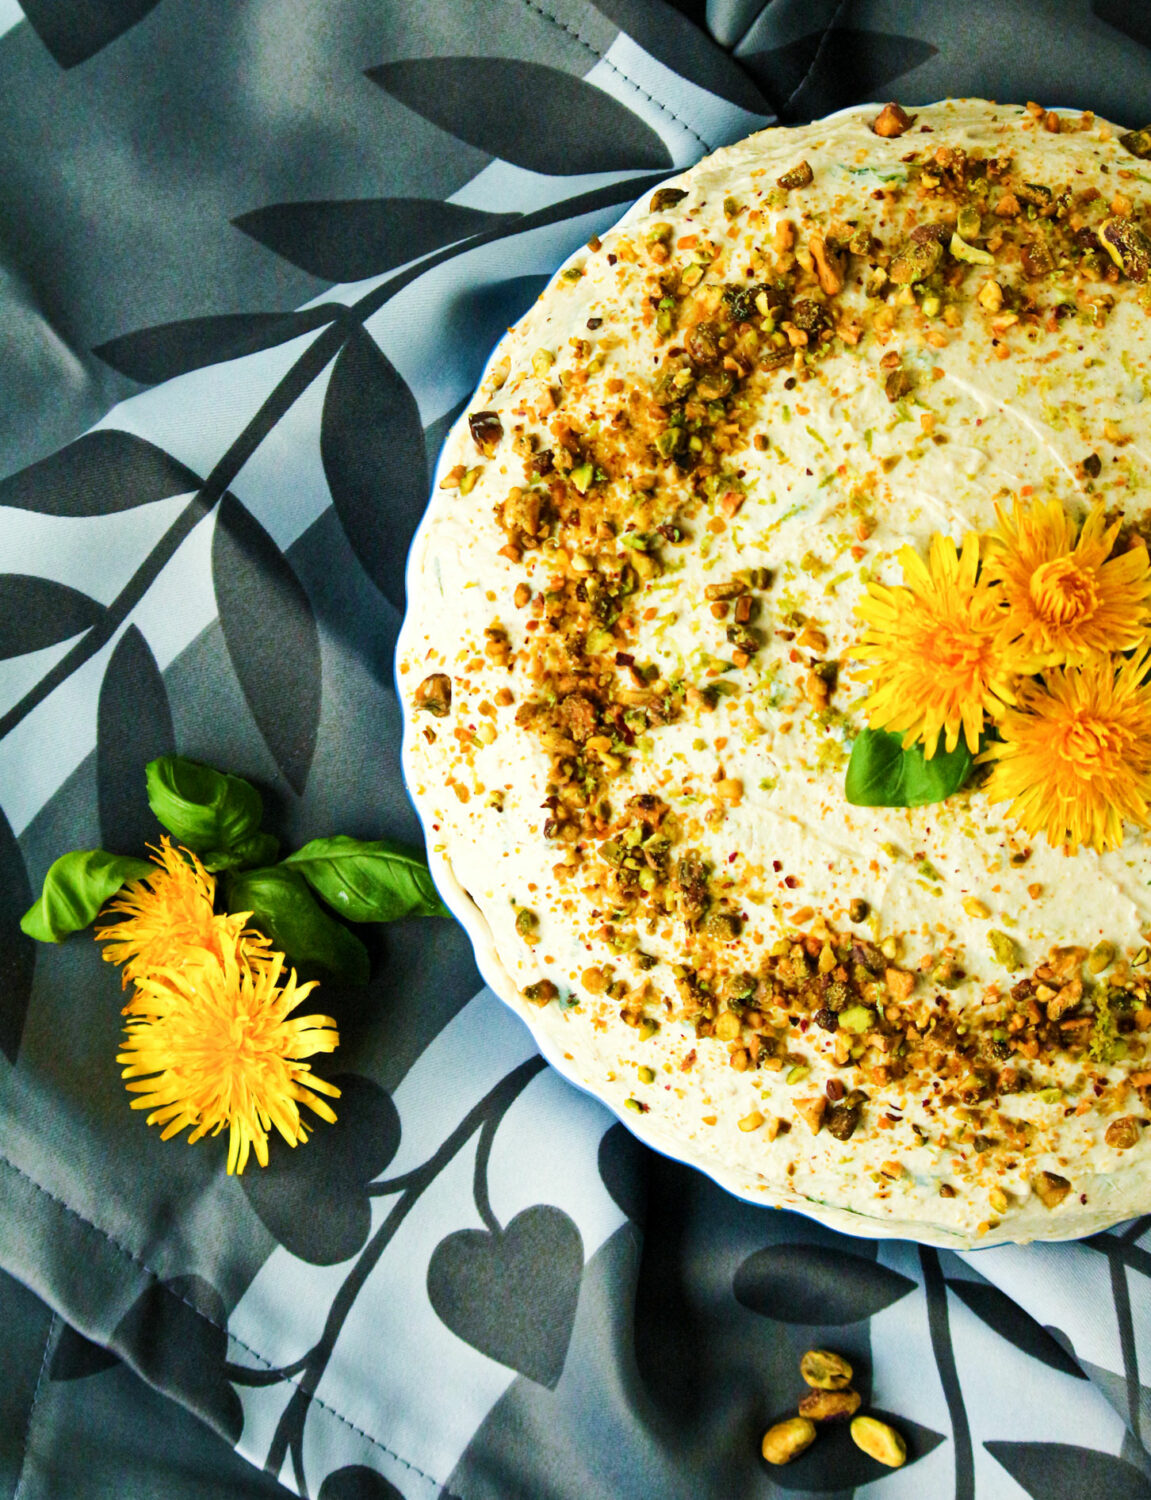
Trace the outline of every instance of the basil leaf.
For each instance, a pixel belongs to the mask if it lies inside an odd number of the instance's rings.
[[[205,851],[229,852],[258,833],[262,814],[262,800],[256,788],[241,778],[219,772],[213,768],[175,755],[166,755],[151,761],[145,769],[149,805],[157,818],[179,842],[198,853]]]
[[[144,878],[156,873],[156,866],[148,861],[129,856],[113,855],[101,850],[71,851],[57,859],[48,870],[40,897],[21,919],[20,928],[26,935],[39,941],[58,943],[71,933],[85,928],[93,921],[103,904],[127,882]]]
[[[846,774],[845,793],[848,803],[859,806],[912,807],[940,802],[961,788],[970,776],[973,766],[973,757],[962,739],[953,751],[938,750],[930,760],[926,760],[921,744],[904,751],[901,735],[882,730],[864,729],[855,741]]]
[[[205,868],[210,872],[270,865],[275,861],[279,848],[279,840],[270,834],[260,832],[240,841],[231,848],[222,850],[214,849],[206,851],[201,856]]]
[[[369,977],[369,954],[360,939],[320,908],[300,874],[281,865],[246,871],[228,877],[228,905],[231,912],[252,912],[252,924],[267,935],[275,947],[297,966],[317,965],[343,981],[364,985]]]
[[[285,859],[284,863],[297,869],[324,900],[349,920],[364,922],[386,922],[409,916],[450,916],[433,884],[425,861],[419,853],[389,840],[362,841],[343,835],[313,840]]]

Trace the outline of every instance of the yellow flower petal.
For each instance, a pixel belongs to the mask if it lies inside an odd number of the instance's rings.
[[[1148,672],[1149,652],[1146,647],[1131,657],[1117,661],[1096,655],[1082,666],[1048,669],[1042,681],[1028,681],[1019,690],[1018,707],[1006,711],[997,725],[1003,741],[989,746],[981,759],[994,765],[986,790],[990,800],[1010,802],[1010,811],[1032,835],[1045,834],[1050,844],[1073,853],[1083,844],[1101,852],[1121,846],[1124,821],[1144,827],[1151,825],[1151,685],[1143,681]]]
[[[269,1128],[274,1128],[292,1146],[306,1140],[310,1129],[300,1114],[301,1103],[325,1120],[334,1121],[335,1113],[314,1091],[339,1098],[339,1088],[313,1076],[305,1057],[335,1049],[339,1040],[333,1019],[322,1015],[290,1016],[316,985],[298,984],[294,970],[282,985],[283,955],[272,952],[253,970],[233,948],[220,954],[200,948],[193,959],[140,977],[134,999],[125,1007],[126,1037],[118,1059],[129,1091],[137,1094],[131,1107],[149,1110],[147,1124],[162,1124],[164,1140],[191,1126],[190,1144],[209,1133],[229,1132],[228,1173],[242,1173],[251,1152],[266,1166]]]
[[[859,675],[873,685],[863,707],[871,726],[903,734],[905,747],[922,740],[926,757],[933,757],[941,735],[947,751],[953,750],[962,735],[973,754],[977,750],[985,716],[995,718],[1012,699],[1010,677],[999,642],[1000,611],[995,594],[979,576],[979,538],[970,532],[959,550],[948,536],[933,535],[926,562],[909,546],[899,552],[906,586],[893,587],[872,583],[855,609],[868,628],[848,654],[866,664]]]
[[[158,869],[152,876],[128,884],[104,909],[105,913],[120,913],[120,920],[94,929],[96,938],[106,944],[102,957],[123,966],[123,987],[149,973],[195,961],[195,954],[206,952],[220,958],[225,950],[238,951],[247,966],[267,965],[270,944],[264,936],[244,926],[250,914],[216,915],[213,910],[215,880],[192,851],[174,848],[166,835],[152,854]]]
[[[1011,670],[1025,675],[1048,666],[1081,662],[1094,654],[1123,652],[1137,646],[1151,621],[1151,563],[1142,541],[1114,557],[1109,557],[1121,525],[1117,522],[1107,529],[1101,504],[1089,514],[1076,541],[1074,523],[1057,501],[1040,502],[1025,511],[1017,502],[1010,517],[997,505],[998,529],[990,535],[984,578],[998,587],[1003,604],[1002,643]]]

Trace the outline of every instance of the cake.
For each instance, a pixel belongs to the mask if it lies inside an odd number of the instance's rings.
[[[854,1234],[905,1235],[953,1247],[1085,1235],[1151,1207],[1151,706],[1151,573],[1144,536],[1151,535],[1151,137],[1084,116],[960,99],[912,112],[858,108],[806,127],[769,129],[712,155],[638,203],[617,227],[575,253],[493,355],[477,395],[450,435],[409,567],[409,607],[398,654],[406,772],[441,887],[472,933],[486,978],[527,1020],[549,1060],[604,1100],[641,1136],[756,1202],[801,1210]]]

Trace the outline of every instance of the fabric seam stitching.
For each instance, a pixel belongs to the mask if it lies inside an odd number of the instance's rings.
[[[225,1323],[218,1323],[195,1304],[172,1289],[140,1255],[122,1243],[109,1231],[89,1219],[38,1181],[4,1154],[0,1152],[0,1162],[88,1229],[104,1239],[125,1258],[142,1269],[158,1287],[191,1310],[202,1320],[225,1334],[226,1338],[268,1369],[276,1369],[275,1364],[232,1332]],[[331,1415],[369,1443],[439,1490],[438,1500],[464,1500],[461,1496],[447,1489],[446,1485],[396,1453],[384,1443],[358,1426],[329,1403],[312,1392],[311,1399],[314,1404]],[[37,1386],[38,1396],[49,1349],[47,1343]],[[293,1376],[284,1376],[285,1381],[297,1389],[302,1388]]]
[[[688,123],[661,101],[655,98],[612,60],[586,39],[578,30],[549,12],[535,0],[522,0],[523,5],[549,21],[559,29],[569,35],[581,46],[606,65],[647,101],[682,127],[709,153],[715,149]]]
[[[788,109],[795,98],[807,84],[824,51],[830,36],[836,27],[848,1],[840,0],[808,68],[802,78],[785,101],[780,112],[781,114]]]
[[[23,1436],[20,1460],[20,1466],[15,1487],[12,1493],[12,1500],[18,1500],[23,1487],[27,1469],[27,1462],[31,1446],[31,1437],[35,1415],[39,1405],[53,1342],[60,1319],[58,1314],[53,1312],[49,1322],[43,1351]]]

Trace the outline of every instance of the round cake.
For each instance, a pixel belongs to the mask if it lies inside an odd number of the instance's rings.
[[[439,884],[473,936],[486,978],[527,1019],[549,1060],[608,1103],[640,1136],[756,1202],[799,1209],[855,1234],[903,1235],[953,1246],[1084,1235],[1151,1207],[1151,657],[1151,400],[1151,132],[1124,132],[1092,117],[962,99],[919,110],[860,108],[804,128],[767,130],[714,154],[640,202],[614,230],[579,250],[495,351],[475,400],[450,435],[409,567],[409,605],[398,656],[407,773]]]

